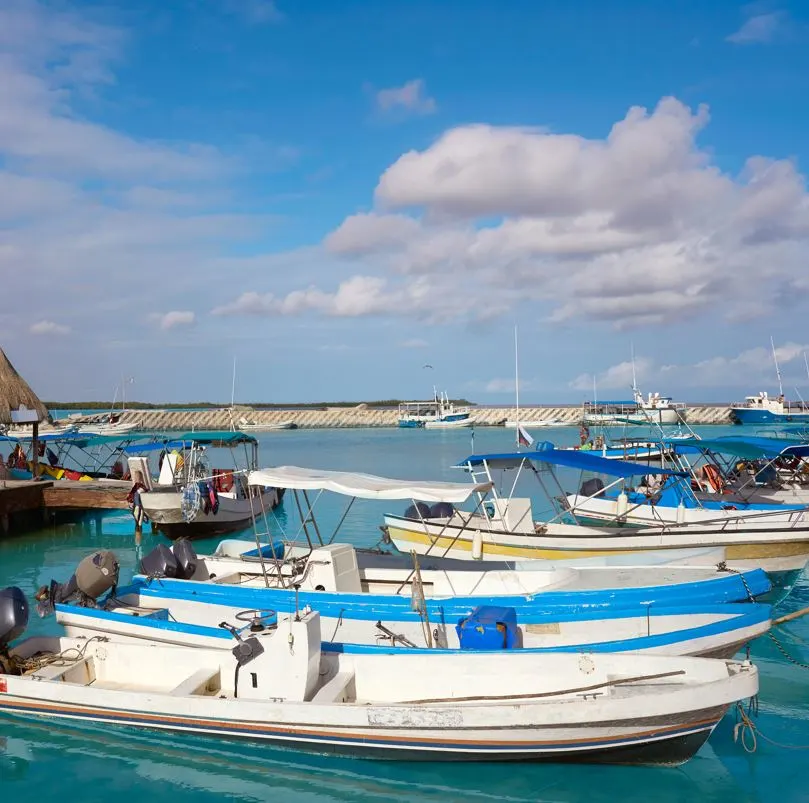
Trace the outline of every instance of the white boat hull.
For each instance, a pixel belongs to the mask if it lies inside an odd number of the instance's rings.
[[[218,494],[219,507],[216,513],[201,506],[189,521],[184,518],[182,508],[182,492],[173,488],[163,490],[159,488],[152,491],[141,493],[141,504],[148,519],[159,529],[171,538],[215,535],[234,531],[250,526],[256,516],[261,515],[262,510],[270,510],[279,504],[281,496],[276,489],[271,489],[251,498],[236,498],[223,493]]]
[[[241,669],[236,693],[235,657],[228,650],[209,650],[71,639],[27,639],[13,653],[22,659],[44,650],[63,659],[22,676],[0,675],[0,713],[27,717],[62,718],[227,737],[357,756],[406,759],[559,761],[679,764],[691,757],[706,740],[730,705],[758,693],[758,673],[750,664],[696,658],[578,654],[484,653],[322,655],[318,614],[310,614],[257,639],[264,651]]]

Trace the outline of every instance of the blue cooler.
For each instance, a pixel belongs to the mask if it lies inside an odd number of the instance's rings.
[[[477,606],[469,616],[459,621],[456,627],[461,650],[501,650],[518,648],[522,645],[517,625],[516,610],[511,607],[487,606]]]

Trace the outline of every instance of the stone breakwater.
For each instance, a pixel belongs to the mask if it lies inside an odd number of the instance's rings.
[[[398,412],[394,409],[328,407],[293,410],[243,410],[215,409],[200,411],[163,410],[131,411],[124,414],[122,421],[135,423],[143,430],[219,430],[232,428],[232,422],[244,418],[255,424],[274,425],[291,422],[299,428],[338,428],[397,427]],[[581,407],[526,407],[519,410],[519,420],[530,430],[532,422],[547,420],[563,421],[573,426],[578,425],[581,417]],[[515,421],[518,415],[514,408],[473,407],[472,417],[476,426],[501,426],[508,420]],[[688,423],[696,425],[730,423],[728,406],[695,406],[688,409]]]

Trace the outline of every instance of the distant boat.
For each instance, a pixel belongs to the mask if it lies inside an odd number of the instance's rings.
[[[737,424],[758,424],[809,423],[809,408],[804,404],[787,402],[782,394],[775,398],[770,397],[767,392],[761,392],[756,396],[747,396],[743,402],[731,404],[730,409],[730,416],[732,421]]]
[[[635,424],[670,425],[686,422],[687,408],[684,403],[674,401],[669,397],[663,397],[658,393],[650,393],[646,399],[636,388],[633,400],[621,401],[601,401],[585,402],[582,414],[582,424],[592,425],[616,423]]]
[[[282,430],[290,430],[297,429],[298,425],[292,420],[285,420],[278,422],[258,423],[250,421],[242,417],[236,427],[237,430],[249,433]]]
[[[457,407],[449,399],[446,392],[437,393],[434,388],[434,400],[427,402],[404,402],[399,405],[398,427],[405,428],[451,429],[470,426],[473,422],[470,407]]]

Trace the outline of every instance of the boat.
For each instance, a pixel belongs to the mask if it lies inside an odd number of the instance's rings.
[[[786,401],[783,393],[774,398],[769,396],[765,390],[756,395],[746,396],[743,402],[737,402],[730,405],[730,417],[733,423],[740,425],[777,425],[803,423],[809,423],[809,407],[802,402],[798,403]]]
[[[142,641],[120,642],[97,636],[86,638],[32,636],[12,644],[23,635],[28,617],[27,602],[18,588],[5,591],[0,637],[0,715],[58,718],[234,738],[359,757],[447,760],[502,760],[678,764],[696,754],[731,706],[758,694],[758,670],[750,663],[703,658],[595,653],[535,653],[516,650],[425,652],[323,652],[320,613],[306,610],[279,616],[277,627],[253,633],[225,625],[233,638],[233,650],[167,646]]]
[[[83,434],[72,430],[64,433],[39,435],[37,443],[37,475],[48,480],[72,480],[77,481],[100,480],[129,480],[124,449],[137,441],[150,442],[132,433],[128,436]],[[34,467],[33,454],[33,437],[29,434],[24,437],[0,436],[0,444],[6,444],[11,448],[6,464],[10,478],[22,480],[33,478]]]
[[[773,338],[771,337],[771,350],[777,379],[779,387],[779,395],[775,398],[770,397],[767,391],[760,391],[758,395],[746,396],[743,402],[732,403],[729,408],[730,418],[733,423],[740,425],[769,425],[802,424],[809,423],[809,406],[802,399],[800,403],[788,402],[785,398],[781,373]],[[804,362],[809,376],[809,362],[804,352]]]
[[[228,431],[186,432],[170,440],[134,445],[126,448],[130,474],[133,481],[133,497],[137,494],[133,512],[137,520],[142,516],[169,538],[204,537],[236,531],[249,527],[260,512],[273,509],[282,502],[283,492],[273,487],[248,487],[246,473],[258,465],[258,441],[250,434]],[[230,458],[228,467],[212,468],[208,449],[229,450]],[[149,462],[149,456],[159,453],[159,473],[154,477]],[[241,463],[234,451],[240,448],[244,451]]]
[[[643,604],[623,606],[618,592],[616,604],[596,609],[587,604],[586,597],[566,603],[549,603],[532,609],[493,605],[474,605],[463,600],[444,599],[428,606],[419,602],[418,611],[394,597],[374,604],[369,616],[368,606],[312,600],[321,616],[324,651],[348,651],[491,649],[506,638],[522,651],[629,652],[731,658],[745,645],[770,628],[770,607],[753,603],[730,603],[708,606],[690,603],[677,607]],[[149,577],[121,588],[115,569],[88,596],[75,578],[86,576],[86,564],[119,566],[114,554],[96,553],[83,561],[68,584],[55,583],[38,594],[41,615],[53,611],[68,636],[99,634],[117,639],[141,639],[186,646],[217,648],[228,647],[227,633],[219,626],[222,621],[238,621],[253,632],[278,625],[278,610],[292,612],[300,607],[300,597],[289,591],[270,595],[262,588],[253,588],[253,607],[241,607],[247,595],[206,594],[197,582],[186,583],[184,588],[164,589],[156,569],[174,569],[164,562],[163,546],[143,558],[141,569]],[[174,542],[173,553],[178,568],[188,569],[191,577],[207,575],[211,568],[193,552],[189,542]],[[411,583],[415,598],[424,591],[422,576]],[[337,551],[331,553],[334,564],[342,557]],[[314,558],[319,562],[330,553],[324,551]]]
[[[241,418],[235,428],[240,431],[249,433],[254,432],[268,432],[273,431],[298,429],[297,425],[292,419],[284,420],[279,422],[257,423],[249,420],[245,418]]]
[[[466,406],[456,406],[443,391],[439,394],[434,387],[434,400],[429,402],[403,402],[399,404],[398,413],[398,427],[405,428],[450,429],[466,427],[473,424],[470,407]]]
[[[621,401],[585,401],[581,418],[582,423],[587,426],[619,423],[634,424],[671,425],[685,422],[687,417],[687,406],[680,402],[674,402],[671,397],[664,397],[657,393],[650,393],[646,399],[639,390],[635,389],[633,399]]]
[[[470,472],[474,484],[481,485],[485,480],[491,483],[489,493],[478,495],[478,504],[473,511],[446,510],[443,515],[414,515],[412,511],[385,517],[386,533],[398,550],[475,560],[534,559],[571,561],[608,556],[626,561],[633,552],[662,551],[699,548],[724,548],[727,567],[757,566],[766,570],[782,593],[787,594],[809,559],[809,515],[801,509],[761,512],[742,517],[717,510],[710,519],[692,523],[646,518],[631,526],[627,521],[637,503],[616,499],[610,513],[592,515],[598,506],[589,507],[588,499],[603,501],[608,491],[633,478],[654,478],[664,481],[684,474],[673,469],[606,459],[586,452],[558,449],[546,442],[531,452],[471,455],[458,465]],[[523,474],[533,477],[556,514],[547,521],[534,520],[531,499],[517,497],[513,492]],[[608,487],[598,476],[581,482],[572,500],[556,471],[562,467],[612,478]],[[505,499],[494,492],[493,470],[514,472],[509,482],[512,492]]]
[[[476,605],[502,605],[529,612],[546,606],[585,605],[591,610],[652,604],[672,606],[742,601],[767,594],[772,586],[763,571],[728,572],[721,567],[726,552],[716,549],[649,551],[610,560],[585,560],[577,567],[559,561],[491,562],[483,564],[448,559],[435,553],[420,558],[373,549],[362,550],[338,540],[345,518],[357,499],[428,500],[437,515],[492,487],[488,484],[402,481],[369,475],[291,467],[278,467],[250,473],[249,482],[260,487],[271,485],[292,494],[301,523],[293,530],[307,540],[303,543],[280,539],[256,528],[254,543],[234,538],[221,541],[213,554],[201,556],[201,564],[193,578],[214,587],[190,589],[195,594],[238,596],[240,607],[289,607],[290,590],[297,586],[302,603],[320,607],[329,602],[343,610],[356,605],[366,610],[398,605],[397,610],[409,610],[415,595],[442,616],[466,615]],[[308,491],[337,493],[347,497],[346,511],[330,536],[318,525]],[[173,560],[165,547],[157,547],[167,562],[147,567],[146,575],[160,577],[160,591],[172,588],[185,592],[190,574],[183,572],[182,579],[171,579],[177,573],[168,569]],[[423,501],[418,509],[427,517],[431,511]],[[198,561],[195,557],[182,560],[184,566]],[[253,592],[260,589],[264,602]],[[350,535],[352,541],[363,535]]]

